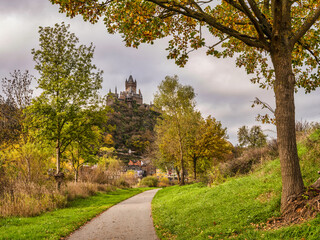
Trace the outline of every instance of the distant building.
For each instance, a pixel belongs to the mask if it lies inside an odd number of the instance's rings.
[[[129,79],[126,79],[125,84],[125,91],[121,91],[119,96],[117,92],[117,88],[115,88],[115,92],[113,93],[112,93],[110,88],[109,93],[107,97],[107,105],[112,105],[116,100],[121,101],[126,103],[130,106],[132,106],[132,102],[134,102],[139,105],[145,105],[144,107],[150,106],[147,104],[143,104],[143,97],[140,88],[137,94],[137,81],[132,79],[134,78],[130,74]]]

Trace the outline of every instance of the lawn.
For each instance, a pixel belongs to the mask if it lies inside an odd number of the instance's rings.
[[[154,222],[158,236],[162,239],[183,239],[187,240],[194,239],[289,239],[320,239],[320,215],[315,219],[295,226],[285,227],[275,230],[265,230],[257,228],[258,225],[266,222],[269,218],[279,216],[281,187],[280,164],[279,159],[275,159],[260,166],[256,166],[256,170],[249,175],[232,178],[221,184],[213,187],[208,187],[200,183],[184,186],[174,186],[163,189],[158,192],[152,202],[152,211]],[[316,158],[314,153],[306,148],[303,143],[299,145],[299,154],[301,158],[301,164],[302,172],[306,185],[315,181],[318,177],[317,172],[319,169],[319,156]],[[311,156],[304,157],[307,153]]]
[[[37,239],[59,239],[66,236],[100,213],[114,205],[122,201],[146,190],[149,188],[134,188],[132,189],[121,189],[111,192],[105,193],[101,193],[85,199],[77,199],[70,202],[66,208],[60,209],[50,212],[45,213],[35,217],[13,217],[0,219],[0,239],[26,239],[30,240]]]

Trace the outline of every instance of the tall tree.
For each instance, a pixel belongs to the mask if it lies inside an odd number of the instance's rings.
[[[102,76],[101,78],[102,70],[95,71],[96,67],[92,62],[94,48],[92,44],[88,47],[84,45],[77,46],[79,39],[73,34],[68,31],[69,27],[63,23],[54,27],[40,27],[39,33],[40,35],[40,49],[32,49],[33,58],[36,63],[35,68],[40,74],[38,81],[38,86],[42,91],[41,95],[32,101],[32,105],[27,109],[30,117],[30,123],[36,130],[39,136],[47,140],[55,142],[56,154],[56,178],[60,180],[61,174],[61,169],[60,165],[61,159],[61,155],[72,142],[75,133],[82,130],[78,124],[82,116],[79,112],[93,104],[97,96],[97,90],[101,88]],[[60,186],[58,180],[58,188]]]
[[[264,88],[272,88],[275,94],[276,106],[275,114],[281,166],[282,182],[282,191],[281,206],[282,210],[287,206],[288,202],[302,192],[304,188],[297,152],[295,132],[295,114],[294,95],[295,87],[304,87],[307,93],[319,87],[320,62],[319,57],[320,50],[318,46],[320,40],[319,27],[320,5],[318,0],[304,0],[300,1],[284,0],[222,0],[217,2],[194,0],[177,1],[161,0],[125,0],[105,1],[93,0],[89,1],[75,0],[49,0],[53,3],[60,4],[60,10],[71,17],[81,14],[85,20],[95,23],[102,16],[109,33],[121,33],[127,45],[136,47],[142,42],[152,43],[155,39],[172,36],[169,42],[169,58],[174,58],[179,65],[184,65],[188,58],[188,53],[192,50],[207,46],[206,42],[217,39],[217,43],[208,47],[207,53],[220,57],[229,57],[237,53],[237,65],[245,67],[248,73],[256,72],[257,76],[251,80]],[[212,37],[203,34],[203,27],[207,28]],[[221,48],[216,47],[221,44]],[[204,36],[208,36],[206,40]],[[273,64],[269,67],[269,63]]]
[[[195,104],[194,100],[195,96],[194,89],[189,85],[184,86],[179,83],[177,76],[171,77],[167,76],[161,83],[158,87],[158,91],[155,95],[154,102],[155,106],[162,112],[162,119],[160,123],[162,127],[167,128],[164,136],[174,139],[175,145],[179,147],[177,149],[179,166],[181,170],[181,180],[180,184],[183,185],[185,184],[185,180],[186,154],[186,142],[189,129],[188,125],[193,116]]]

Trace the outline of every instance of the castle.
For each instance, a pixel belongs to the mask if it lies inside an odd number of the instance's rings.
[[[126,103],[130,106],[132,106],[133,101],[134,102],[142,107],[149,108],[151,104],[144,104],[143,101],[143,97],[141,92],[139,88],[139,93],[137,93],[137,81],[133,79],[132,75],[131,74],[127,80],[126,78],[125,85],[125,91],[121,91],[119,96],[117,92],[117,88],[116,86],[115,91],[116,92],[112,93],[110,88],[109,93],[107,97],[107,104],[108,106],[112,105],[115,101],[125,102]]]

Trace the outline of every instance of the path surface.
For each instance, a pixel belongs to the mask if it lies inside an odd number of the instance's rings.
[[[155,189],[144,192],[126,200],[112,207],[100,215],[89,222],[78,230],[71,234],[67,240],[140,240],[158,240],[155,231],[151,214],[151,202],[154,196],[159,189]]]

